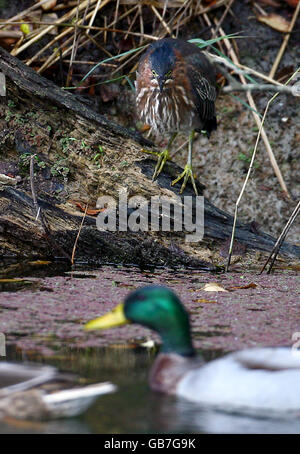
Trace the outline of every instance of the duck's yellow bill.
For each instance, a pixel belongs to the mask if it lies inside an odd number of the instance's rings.
[[[124,312],[124,304],[122,303],[117,306],[110,312],[96,319],[92,320],[86,324],[85,323],[84,330],[90,330],[105,329],[113,327],[119,326],[130,323],[130,321],[126,319]]]

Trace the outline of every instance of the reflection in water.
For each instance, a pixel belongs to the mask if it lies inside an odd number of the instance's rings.
[[[16,361],[29,360],[53,365],[58,367],[62,370],[76,373],[85,378],[84,383],[110,380],[118,386],[118,392],[99,397],[95,404],[83,415],[77,418],[38,423],[11,421],[0,422],[0,433],[106,433],[110,434],[135,433],[300,433],[300,420],[261,419],[205,410],[198,405],[175,397],[152,392],[149,388],[147,382],[148,373],[155,356],[155,352],[140,348],[134,349],[120,346],[101,348],[74,349],[66,348],[61,350],[54,356],[45,358],[39,355],[25,354],[9,347],[7,360]],[[209,360],[221,353],[207,353],[203,355]]]
[[[204,409],[195,404],[182,399],[178,399],[172,406],[172,416],[169,420],[165,431],[177,433],[181,431],[185,433],[204,433],[247,434],[258,433],[267,434],[288,433],[300,434],[300,419],[267,419],[250,417],[234,414],[224,413],[216,411]]]

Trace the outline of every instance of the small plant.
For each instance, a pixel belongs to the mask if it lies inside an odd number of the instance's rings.
[[[26,116],[29,118],[34,118],[38,115],[37,114],[36,112],[29,111],[31,112],[27,112]]]
[[[10,121],[10,120],[13,115],[14,114],[10,111],[8,111],[5,117],[5,121]]]
[[[66,164],[66,159],[59,159],[58,161],[54,163],[52,167],[50,169],[51,174],[54,176],[61,176],[65,178],[67,177],[70,171]]]
[[[16,107],[16,105],[14,101],[10,99],[9,99],[7,104],[8,106],[9,107],[14,108],[12,107]]]
[[[22,125],[26,123],[26,119],[21,116],[21,114],[16,114],[15,117],[15,122],[18,124]]]
[[[81,148],[85,150],[86,149],[88,148],[88,145],[85,143],[84,138],[81,142]]]
[[[30,153],[24,153],[20,155],[19,162],[19,166],[20,170],[27,173],[28,170],[30,165],[30,162],[32,154]],[[36,155],[35,154],[34,159],[37,165],[40,169],[42,169],[46,168],[47,163],[43,161]]]
[[[19,166],[20,170],[24,171],[28,169],[30,164],[31,154],[32,153],[24,153],[20,155],[19,160]]]
[[[243,161],[248,164],[250,164],[254,150],[253,148],[250,148],[247,154],[243,153],[239,153],[238,155],[238,159],[241,161]],[[258,162],[254,161],[253,166],[253,167],[257,169],[260,166]]]
[[[71,141],[75,141],[78,139],[71,137],[65,137],[61,139],[60,140],[60,145],[61,143],[63,153],[65,153],[67,152]]]
[[[40,161],[36,164],[38,164],[38,168],[39,167],[42,169],[46,168],[46,163],[44,161]]]
[[[93,160],[96,166],[99,168],[101,167],[100,158],[103,158],[103,156],[105,153],[102,146],[99,145],[98,148],[99,151],[93,156]]]

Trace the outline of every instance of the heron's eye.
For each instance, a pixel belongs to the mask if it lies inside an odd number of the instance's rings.
[[[159,77],[158,76],[158,73],[154,70],[152,70],[152,73],[155,78]]]

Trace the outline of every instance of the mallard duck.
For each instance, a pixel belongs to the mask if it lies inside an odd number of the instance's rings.
[[[156,286],[148,286],[139,289],[129,294],[124,303],[120,304],[112,311],[86,324],[84,329],[91,330],[108,328],[129,323],[138,323],[158,332],[162,340],[161,351],[156,358],[151,370],[149,379],[151,388],[156,391],[177,395],[203,405],[227,411],[274,416],[284,413],[295,416],[300,414],[300,353],[295,352],[288,348],[257,348],[238,351],[207,363],[196,355],[191,338],[189,316],[177,295],[167,288]]]
[[[15,363],[0,361],[0,419],[8,416],[17,419],[42,420],[75,416],[84,412],[94,401],[99,395],[109,393],[115,391],[116,387],[110,383],[101,383],[88,385],[83,387],[79,385],[78,377],[72,374],[64,373],[59,372],[55,367],[27,363],[23,364]]]

